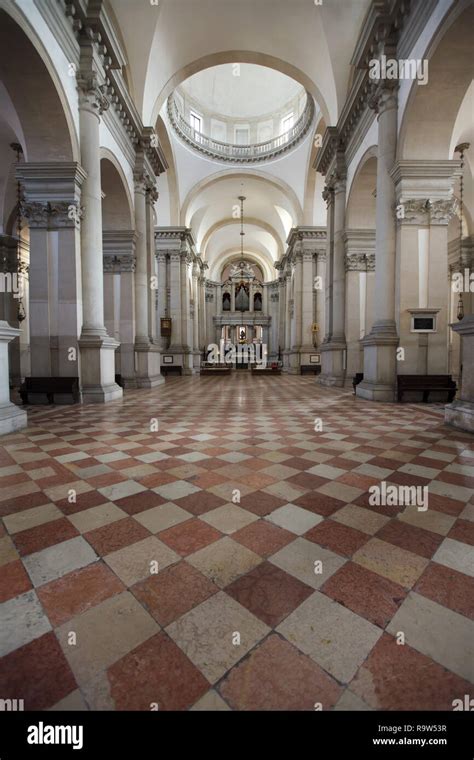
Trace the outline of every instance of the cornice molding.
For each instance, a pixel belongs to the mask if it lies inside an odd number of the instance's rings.
[[[168,166],[157,136],[152,127],[144,127],[138,111],[129,93],[121,70],[126,64],[126,58],[103,0],[91,0],[86,4],[85,0],[61,0],[55,7],[69,20],[70,26],[79,46],[75,54],[79,60],[78,51],[88,45],[93,49],[85,56],[92,68],[84,68],[84,55],[79,63],[78,75],[79,81],[93,72],[93,61],[99,71],[101,80],[98,84],[102,98],[107,100],[116,113],[132,146],[144,143],[145,154],[151,170],[157,176],[167,170]],[[60,34],[63,45],[71,52],[71,47],[66,34]],[[50,21],[54,13],[53,7],[49,7],[47,17]],[[43,3],[37,3],[37,7],[42,11]]]
[[[369,78],[369,61],[373,58],[379,57],[386,48],[393,51],[410,11],[410,0],[373,0],[364,22],[351,62],[355,69],[354,77],[350,91],[342,110],[336,126],[328,127],[324,136],[322,145],[316,157],[313,168],[322,174],[326,174],[337,150],[345,151],[351,142],[359,121],[365,113],[376,88],[373,81]]]

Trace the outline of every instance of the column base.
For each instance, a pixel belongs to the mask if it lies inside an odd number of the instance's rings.
[[[383,323],[374,326],[372,332],[363,340],[364,352],[364,379],[356,387],[356,396],[368,400],[383,402],[394,402],[396,398],[397,361],[396,352],[399,341],[394,324]]]
[[[136,388],[152,388],[164,383],[166,379],[161,375],[160,364],[160,353],[159,348],[152,344],[141,343],[135,345],[136,359]]]
[[[185,351],[183,353],[183,360],[182,371],[183,375],[191,375],[198,371],[198,370],[194,368],[193,353],[188,347],[185,347]]]
[[[288,350],[283,350],[282,355],[282,372],[287,373],[291,372],[290,371],[290,356],[291,352]]]
[[[123,389],[115,383],[115,351],[120,344],[109,336],[83,334],[79,341],[81,356],[81,375],[82,397],[83,403],[105,403],[122,398],[123,394]]]
[[[299,374],[300,370],[300,355],[299,348],[295,347],[288,353],[288,368],[287,370],[289,374]]]
[[[344,387],[346,373],[345,364],[345,359],[346,343],[342,340],[334,340],[320,345],[321,359],[321,372],[316,379],[317,384],[326,387]]]
[[[3,406],[0,406],[0,435],[3,435],[14,432],[27,427],[28,423],[26,411],[12,403],[9,403]]]
[[[474,402],[460,400],[456,400],[450,404],[445,406],[445,423],[462,430],[472,433],[474,433]]]

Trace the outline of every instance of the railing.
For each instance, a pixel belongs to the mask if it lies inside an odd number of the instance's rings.
[[[306,105],[301,115],[297,121],[288,131],[265,142],[241,145],[222,142],[209,137],[192,128],[182,115],[177,106],[172,93],[168,99],[168,113],[169,119],[174,128],[183,140],[204,154],[221,160],[240,163],[252,163],[275,157],[293,146],[302,139],[307,132],[313,120],[314,114],[314,102],[312,97],[307,93]]]

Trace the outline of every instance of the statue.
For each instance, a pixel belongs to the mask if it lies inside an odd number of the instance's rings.
[[[249,263],[241,259],[237,264],[233,264],[230,269],[229,276],[232,277],[240,276],[244,275],[248,277],[255,278],[255,274],[253,269]]]

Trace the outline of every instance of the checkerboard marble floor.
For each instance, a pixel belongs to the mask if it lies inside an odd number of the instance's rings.
[[[25,710],[262,710],[425,710],[451,710],[453,701],[473,694],[474,540],[474,437],[444,426],[442,406],[373,404],[356,399],[347,391],[319,388],[311,377],[253,378],[242,372],[226,378],[173,377],[156,390],[127,392],[124,399],[104,406],[30,407],[28,429],[0,439],[0,698],[24,699]],[[428,487],[429,508],[369,505],[369,487],[381,483]]]

